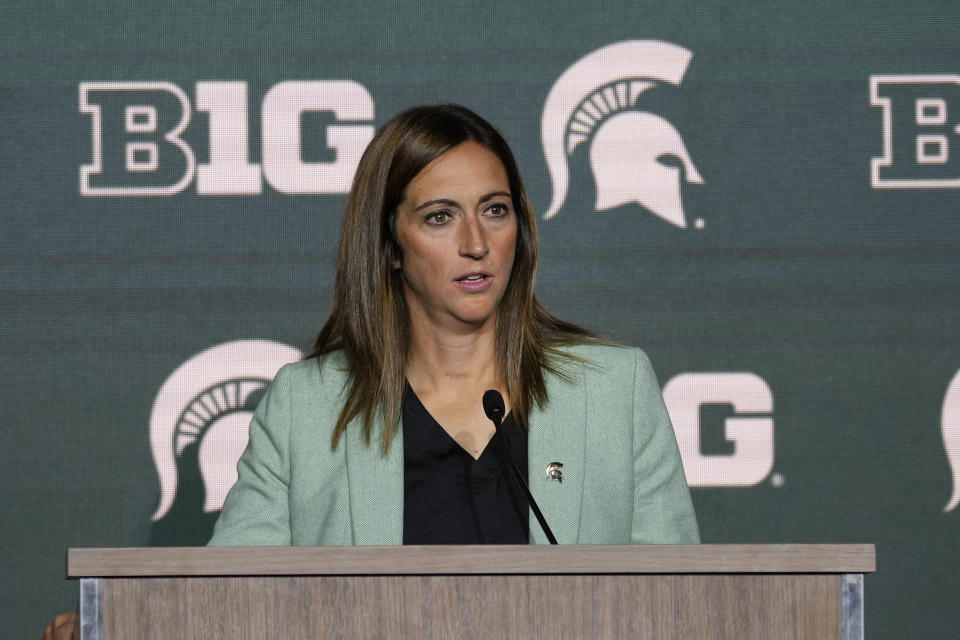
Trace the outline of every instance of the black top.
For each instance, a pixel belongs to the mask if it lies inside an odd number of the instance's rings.
[[[404,505],[403,544],[527,544],[529,540],[528,508],[522,489],[515,480],[498,441],[499,435],[494,436],[476,460],[455,441],[430,414],[408,385],[404,399],[403,418],[404,468]],[[527,433],[515,426],[511,415],[506,417],[502,426],[516,463],[525,481],[527,476]]]

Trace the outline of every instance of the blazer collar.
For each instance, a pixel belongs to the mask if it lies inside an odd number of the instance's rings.
[[[532,493],[559,543],[574,544],[578,542],[584,477],[586,410],[583,365],[569,367],[574,380],[568,381],[548,373],[547,386],[549,401],[545,410],[533,410],[529,418],[528,455],[528,483]],[[401,545],[403,540],[404,462],[401,424],[386,455],[376,441],[369,446],[365,443],[358,419],[345,430],[343,443],[346,449],[350,512],[354,545]],[[547,545],[547,539],[531,510],[529,523],[531,543]],[[551,463],[562,463],[563,482],[548,477],[546,471]]]

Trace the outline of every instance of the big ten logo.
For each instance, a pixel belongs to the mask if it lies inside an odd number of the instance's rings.
[[[189,97],[181,87],[168,82],[91,82],[79,84],[79,111],[90,116],[92,139],[92,161],[80,169],[80,193],[91,196],[159,196],[180,193],[196,178],[196,193],[208,195],[254,195],[262,192],[264,178],[275,191],[291,194],[347,193],[362,152],[373,137],[374,102],[368,91],[356,82],[343,80],[281,82],[268,89],[261,103],[261,163],[250,161],[250,129],[248,119],[248,87],[246,82],[204,81],[195,83],[195,111],[207,114],[208,152],[201,162],[184,136],[194,114]],[[323,119],[322,139],[306,150],[302,144],[304,125],[311,117]]]
[[[870,98],[872,106],[881,108],[883,139],[883,156],[871,158],[871,185],[875,188],[960,188],[960,75],[879,75],[870,77]]]
[[[672,378],[663,388],[663,396],[674,427],[688,483],[695,487],[742,487],[758,485],[770,475],[774,462],[773,394],[765,381],[753,373],[739,372],[721,373],[685,373]],[[776,487],[783,483],[778,473],[770,480]]]

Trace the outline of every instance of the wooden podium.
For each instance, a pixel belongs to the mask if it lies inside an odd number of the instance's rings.
[[[529,546],[194,548],[71,549],[68,553],[68,577],[81,579],[80,612],[83,640],[141,640],[370,638],[508,638],[591,639],[595,638],[777,640],[851,640],[863,638],[863,573],[876,571],[874,545],[625,545],[621,546]]]

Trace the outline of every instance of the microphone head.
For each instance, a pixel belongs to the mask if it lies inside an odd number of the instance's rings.
[[[487,417],[496,423],[499,424],[503,417],[505,412],[505,404],[502,395],[497,391],[492,389],[485,392],[482,399],[483,408]]]

